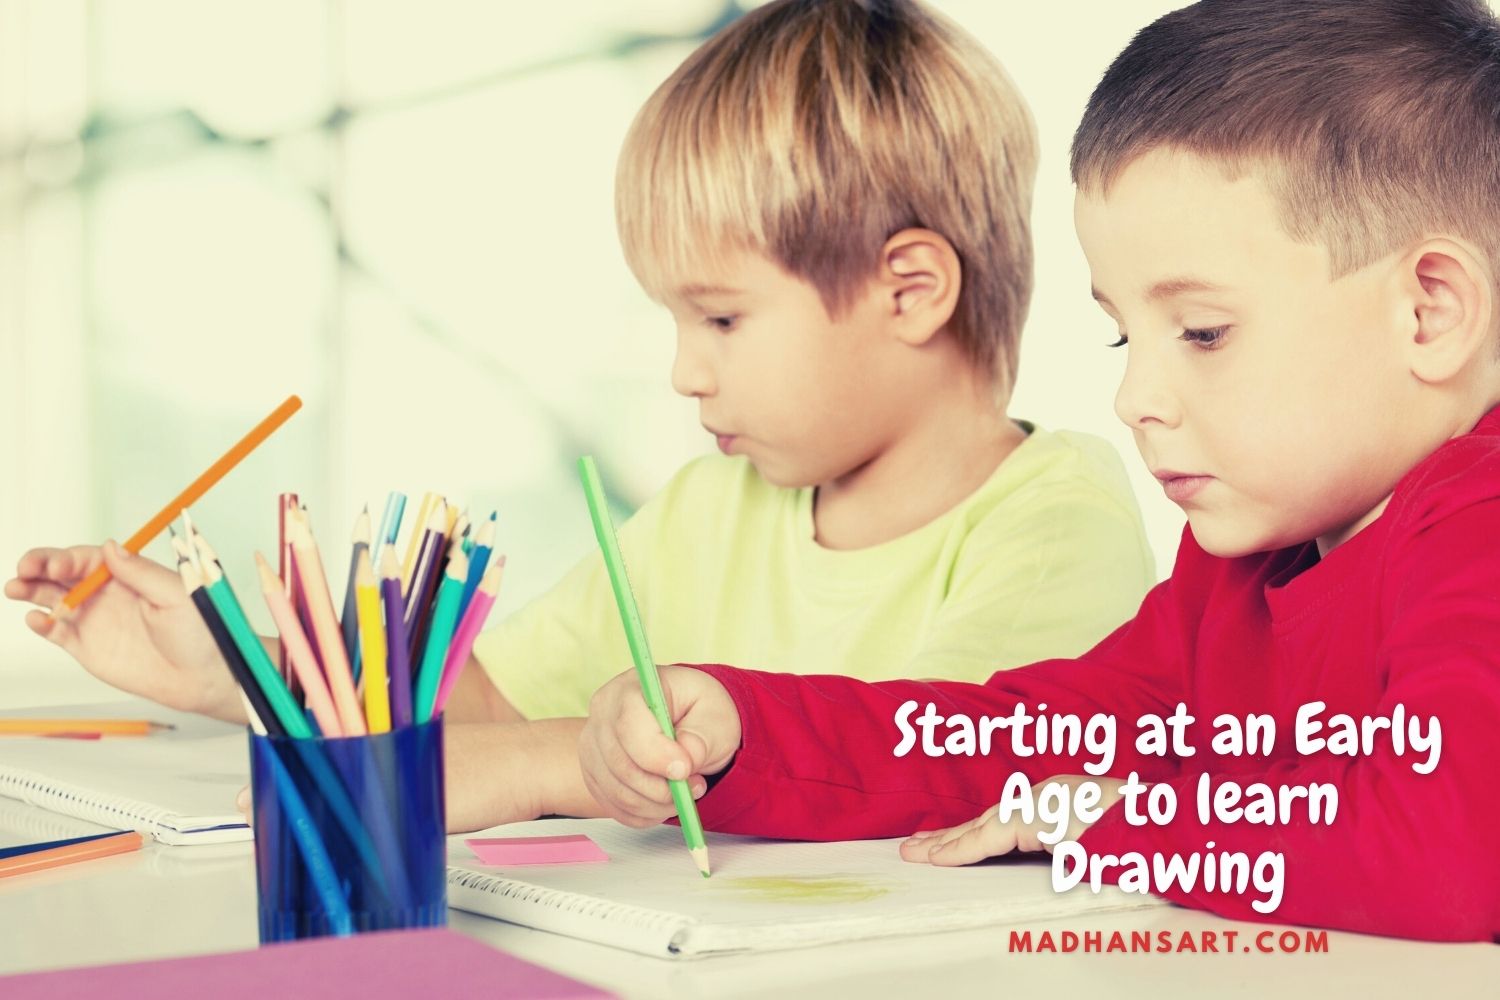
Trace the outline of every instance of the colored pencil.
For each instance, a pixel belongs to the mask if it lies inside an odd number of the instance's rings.
[[[114,736],[145,736],[158,729],[174,729],[171,725],[136,719],[7,718],[0,720],[0,734],[9,735],[43,736],[58,734],[74,735],[87,733]]]
[[[300,576],[317,647],[321,650],[324,672],[340,722],[342,736],[366,736],[367,730],[356,694],[347,656],[345,652],[321,560],[305,514],[295,511],[289,524],[295,564]]]
[[[184,559],[178,567],[184,586],[226,662],[232,676],[249,704],[251,718],[260,720],[267,731],[275,735],[285,735],[287,730],[257,681],[247,660],[233,637],[204,585],[202,574]]]
[[[311,738],[313,734],[306,717],[291,695],[260,639],[251,628],[241,606],[221,569],[213,562],[204,565],[203,585],[229,634],[248,666],[253,678],[252,687],[258,686],[263,692],[273,715],[278,720],[286,735],[298,738]],[[263,715],[262,720],[271,728],[271,721]]]
[[[324,737],[343,736],[343,726],[332,699],[331,693],[314,659],[310,643],[276,576],[262,555],[256,552],[255,557],[262,591],[280,637],[282,647],[305,695],[306,706],[312,713]]]
[[[500,585],[505,560],[502,555],[485,573],[467,610],[462,611],[444,666],[443,676],[433,711],[434,716],[440,713],[471,656],[473,646],[495,601]]]
[[[375,540],[372,556],[372,565],[379,565],[380,554],[385,546],[395,544],[397,540],[406,502],[406,495],[392,490],[388,495],[379,533]]]
[[[645,701],[666,737],[675,741],[675,732],[655,663],[652,658],[607,507],[607,502],[597,468],[591,455],[579,459],[578,467],[595,535],[600,547]],[[686,780],[669,780],[669,785],[686,844],[701,873],[707,878],[710,873],[707,848],[699,815]]]
[[[386,637],[380,611],[380,597],[369,551],[360,552],[355,572],[357,631],[360,638],[365,666],[364,700],[367,723],[371,733],[387,733],[391,727],[391,717],[387,673]]]
[[[496,515],[493,511],[489,519],[482,524],[474,538],[473,552],[470,558],[469,571],[460,605],[460,621],[467,614],[467,610],[476,590],[487,571],[489,561],[493,551]],[[469,549],[465,548],[465,554],[470,555]]]
[[[355,603],[355,576],[360,552],[369,550],[371,543],[371,523],[367,504],[356,520],[351,539],[351,555],[349,564],[342,612],[339,620],[346,653],[350,661],[353,681],[358,686],[361,672],[361,652]]]
[[[97,838],[91,838],[81,842],[18,855],[0,860],[0,877],[5,877],[39,871],[77,862],[135,851],[143,846],[144,840],[140,832],[128,831]]]
[[[279,804],[287,815],[286,822],[301,855],[326,916],[336,936],[347,936],[353,933],[352,917],[335,869],[302,797],[275,748],[265,741],[252,741],[252,747],[263,755],[271,771]]]
[[[467,560],[455,545],[438,591],[427,640],[418,672],[415,704],[417,721],[423,724],[432,718],[457,618],[457,610],[467,572]]]
[[[194,503],[300,408],[301,400],[294,395],[288,398],[165,506],[121,546],[136,555],[153,539],[160,534],[182,509]],[[94,571],[68,591],[54,614],[74,611],[111,577],[107,567],[102,561]]]
[[[339,625],[344,631],[344,649],[353,664],[359,654],[360,644],[359,617],[354,609],[354,570],[360,566],[360,552],[371,551],[371,509],[368,504],[354,520],[354,533],[350,539],[350,576],[344,586],[344,612],[339,617]]]
[[[120,831],[109,831],[72,838],[27,844],[0,849],[0,859],[6,859],[88,842],[118,835]]]
[[[409,654],[414,664],[420,662],[430,608],[442,575],[442,555],[447,543],[443,531],[446,520],[445,505],[440,501],[430,514],[423,538],[423,544],[406,595],[406,612],[405,617]]]
[[[392,724],[396,727],[409,725],[413,722],[412,705],[412,686],[409,665],[410,661],[404,622],[405,611],[399,565],[393,547],[388,546],[381,552],[380,581],[386,628],[389,683]]]
[[[441,500],[436,494],[429,492],[424,494],[417,516],[413,523],[413,530],[408,543],[407,552],[402,565],[402,573],[403,593],[409,590],[412,574],[425,537],[424,532],[435,503]]]

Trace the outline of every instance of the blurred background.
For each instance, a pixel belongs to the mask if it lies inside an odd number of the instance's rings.
[[[617,149],[637,107],[698,42],[755,4],[708,0],[513,2],[336,0],[0,0],[0,567],[7,578],[25,548],[125,538],[289,393],[301,394],[305,408],[193,510],[243,589],[252,586],[254,549],[275,560],[277,493],[300,493],[323,545],[342,547],[362,504],[378,518],[390,489],[410,495],[436,490],[480,515],[499,510],[499,548],[510,560],[495,620],[545,589],[594,544],[572,464],[585,451],[597,454],[624,513],[655,491],[685,460],[714,446],[668,381],[674,335],[668,316],[637,289],[615,241],[611,186]],[[1066,146],[1094,82],[1133,32],[1178,4],[1132,0],[1056,5],[943,0],[935,4],[990,46],[1017,80],[1036,113],[1043,151],[1035,212],[1038,280],[1012,415],[1105,436],[1124,455],[1145,513],[1160,575],[1168,571],[1183,519],[1147,474],[1111,405],[1125,354],[1104,349],[1116,331],[1088,297],[1088,272],[1073,237]],[[68,658],[25,629],[21,604],[0,603],[0,706],[108,697]]]

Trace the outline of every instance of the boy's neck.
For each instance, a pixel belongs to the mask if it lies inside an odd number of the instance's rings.
[[[930,523],[975,492],[1026,437],[1026,432],[1005,415],[1005,400],[997,400],[991,391],[975,387],[975,391],[940,393],[936,404],[910,423],[905,433],[869,461],[835,480],[819,485],[814,495],[813,514],[816,541],[824,548],[839,550],[863,549],[899,537]]]

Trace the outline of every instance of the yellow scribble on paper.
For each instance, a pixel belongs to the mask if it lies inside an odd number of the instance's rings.
[[[892,884],[858,875],[831,874],[816,876],[755,876],[715,880],[716,886],[738,895],[766,902],[807,903],[813,904],[858,902],[873,899],[886,894],[893,888]]]

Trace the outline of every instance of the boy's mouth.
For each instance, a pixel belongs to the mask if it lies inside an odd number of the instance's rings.
[[[721,432],[705,424],[704,429],[714,436],[718,447],[725,455],[730,454],[737,435]]]
[[[1181,504],[1187,502],[1203,489],[1212,480],[1210,476],[1177,472],[1173,470],[1154,470],[1153,475],[1159,480],[1168,499],[1175,503]]]

